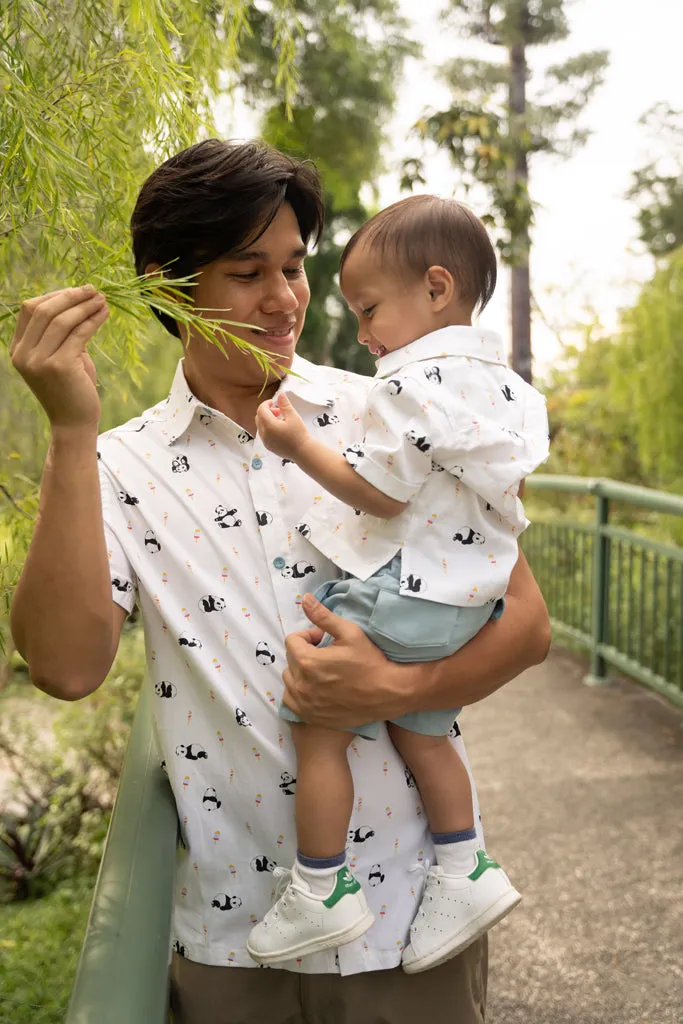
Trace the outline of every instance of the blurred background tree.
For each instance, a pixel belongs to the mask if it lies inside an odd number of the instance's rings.
[[[683,112],[674,110],[665,102],[654,106],[643,115],[639,122],[648,130],[651,146],[658,151],[657,157],[635,172],[627,196],[639,205],[638,221],[640,228],[640,238],[654,257],[666,256],[683,244],[683,161],[681,146],[683,139]]]
[[[261,111],[260,134],[276,147],[298,158],[313,158],[319,170],[325,191],[326,226],[318,248],[306,264],[312,295],[299,352],[310,359],[362,373],[374,374],[374,362],[367,349],[356,344],[356,319],[347,309],[338,288],[338,260],[347,237],[375,211],[363,202],[362,193],[375,194],[375,179],[383,168],[382,150],[386,140],[385,127],[393,114],[397,87],[405,58],[420,51],[407,37],[408,25],[391,0],[357,0],[341,3],[331,0],[294,0],[300,30],[296,42],[297,91],[288,120],[283,99],[273,98],[270,45],[273,32],[272,10],[254,8],[248,19],[250,33],[244,44],[239,77],[247,102]]]
[[[565,0],[450,0],[446,17],[446,27],[500,48],[503,60],[456,59],[443,66],[442,77],[454,96],[447,110],[426,113],[416,126],[420,135],[448,153],[466,191],[477,185],[484,185],[491,211],[486,220],[497,231],[500,254],[511,267],[510,290],[512,366],[526,381],[532,380],[530,255],[533,209],[529,191],[529,164],[532,157],[542,153],[566,157],[587,139],[588,132],[576,121],[601,81],[609,58],[604,51],[586,52],[547,68],[544,76],[533,76],[533,95],[526,94],[530,72],[527,60],[528,48],[564,41],[569,35]],[[409,159],[404,166],[404,182],[407,187],[422,179],[421,159]]]

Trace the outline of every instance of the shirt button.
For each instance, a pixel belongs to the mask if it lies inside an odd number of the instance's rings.
[[[286,564],[285,560],[282,556],[278,556],[273,559],[273,564],[276,569],[282,569]]]
[[[262,467],[263,463],[261,459],[257,457],[254,457],[251,462],[251,466],[254,470],[258,470]]]

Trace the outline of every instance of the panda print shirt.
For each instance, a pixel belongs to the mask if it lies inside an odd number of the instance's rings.
[[[308,536],[317,549],[345,571],[365,580],[401,551],[401,594],[458,606],[479,606],[503,596],[518,555],[517,538],[528,524],[518,493],[520,482],[548,457],[548,425],[544,397],[506,366],[502,340],[493,332],[459,326],[443,328],[380,358],[363,417],[364,440],[347,448],[344,455],[357,472],[382,492],[409,505],[394,519],[383,520],[360,512],[327,495],[306,515]]]
[[[319,487],[292,462],[275,456],[238,424],[197,401],[188,388],[180,362],[167,400],[99,438],[100,476],[113,600],[129,612],[137,602],[142,614],[159,752],[176,799],[183,843],[178,853],[173,931],[173,948],[198,963],[255,968],[244,946],[249,932],[274,898],[274,867],[292,865],[296,848],[294,813],[296,763],[287,724],[278,718],[286,635],[309,624],[301,610],[302,595],[339,571],[309,543],[306,513],[324,498]],[[426,821],[415,785],[383,730],[377,742],[355,740],[349,754],[355,782],[355,805],[348,835],[349,863],[363,882],[376,918],[375,926],[358,942],[283,965],[292,971],[354,973],[398,966],[420,892],[420,876],[410,870],[433,857]],[[371,379],[316,365],[297,357],[283,387],[314,435],[338,452],[363,441],[361,417]],[[464,759],[464,745],[455,727],[453,741]]]

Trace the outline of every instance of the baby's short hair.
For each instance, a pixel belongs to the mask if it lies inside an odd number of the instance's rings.
[[[398,201],[373,217],[359,228],[348,242],[341,256],[340,273],[348,256],[361,241],[383,262],[400,273],[421,277],[431,266],[442,266],[453,275],[461,300],[482,311],[493,295],[497,278],[497,266],[495,250],[482,221],[466,206],[456,200],[427,195],[417,195]]]

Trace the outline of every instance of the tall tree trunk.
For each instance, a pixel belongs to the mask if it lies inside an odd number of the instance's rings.
[[[512,237],[512,257],[510,303],[511,314],[512,360],[513,369],[529,383],[532,378],[530,284],[529,258],[530,248],[530,236],[527,224]],[[527,70],[525,50],[523,39],[510,47],[509,54],[511,71],[509,93],[510,129],[516,140],[514,164],[511,168],[512,196],[519,196],[520,191],[526,200],[528,184],[528,168],[526,148],[520,134],[526,103],[525,91]]]

